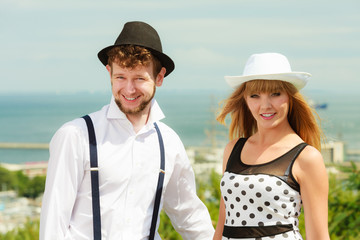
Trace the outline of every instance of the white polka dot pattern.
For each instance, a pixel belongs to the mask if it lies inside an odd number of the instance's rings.
[[[220,186],[226,209],[226,216],[225,225],[233,227],[251,227],[274,226],[282,224],[293,224],[294,231],[287,232],[283,234],[279,234],[275,236],[258,238],[263,240],[272,239],[303,239],[298,231],[298,218],[300,214],[302,204],[299,192],[290,187],[289,185],[278,177],[265,174],[245,175],[241,175],[229,172],[225,172],[221,180]],[[224,237],[222,239],[228,239]]]

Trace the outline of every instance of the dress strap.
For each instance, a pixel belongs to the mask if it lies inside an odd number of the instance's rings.
[[[287,178],[289,175],[293,165],[296,159],[302,151],[308,144],[304,142],[304,143],[299,144],[297,147],[296,153],[294,155],[289,165],[284,174],[284,178],[285,177]]]
[[[239,138],[237,142],[235,144],[230,154],[227,162],[225,171],[229,171],[231,172],[237,169],[241,168],[241,164],[239,160],[240,159],[240,155],[244,145],[247,140],[247,138]]]

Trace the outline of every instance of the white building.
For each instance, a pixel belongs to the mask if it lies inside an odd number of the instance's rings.
[[[344,147],[344,143],[340,141],[337,142],[331,141],[321,145],[321,152],[325,162],[338,163],[343,163],[344,161],[345,152]]]

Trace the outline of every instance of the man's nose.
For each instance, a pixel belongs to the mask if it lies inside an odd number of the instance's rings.
[[[129,93],[134,93],[136,89],[134,81],[130,80],[129,79],[126,83],[125,90]]]

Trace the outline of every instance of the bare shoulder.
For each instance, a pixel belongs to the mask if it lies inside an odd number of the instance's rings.
[[[305,147],[305,148],[301,153],[298,158],[297,161],[301,168],[309,168],[314,167],[320,164],[320,165],[324,165],[323,158],[321,154],[317,149],[312,146],[309,145]]]
[[[226,152],[228,154],[226,155],[230,155],[230,154],[235,145],[238,140],[239,139],[235,139],[231,141],[225,146],[224,155],[224,157]]]
[[[231,153],[235,145],[238,140],[239,139],[235,139],[231,141],[225,146],[225,147],[223,155],[223,171],[225,171],[226,166]]]
[[[329,189],[327,173],[323,159],[320,152],[315,148],[311,146],[306,146],[294,163],[293,173],[295,173],[298,182],[300,186],[301,197],[303,205],[305,221],[306,235],[307,239],[329,239],[328,232],[328,189]]]
[[[294,164],[293,172],[295,177],[298,181],[304,179],[308,178],[308,179],[312,178],[309,176],[318,176],[318,177],[323,174],[320,173],[326,173],[326,171],[324,161],[322,156],[320,152],[315,148],[309,145],[305,147],[305,148],[300,154]]]

